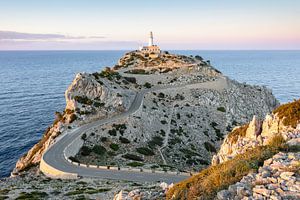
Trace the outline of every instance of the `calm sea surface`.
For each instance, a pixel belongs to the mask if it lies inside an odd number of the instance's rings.
[[[65,106],[64,92],[73,79],[76,73],[81,72],[92,72],[101,70],[104,66],[113,66],[126,51],[26,51],[8,52],[0,51],[0,177],[8,176],[18,158],[32,147],[41,137],[44,131],[53,121],[55,111],[62,111]],[[282,102],[286,102],[300,97],[300,51],[170,51],[172,52],[190,55],[200,55],[205,59],[211,60],[211,64],[228,76],[239,81],[252,84],[265,85],[272,89],[276,97]]]

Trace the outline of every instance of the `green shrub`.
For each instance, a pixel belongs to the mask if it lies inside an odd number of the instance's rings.
[[[128,153],[122,156],[122,157],[126,159],[137,161],[144,161],[142,160],[144,159],[139,156],[134,154],[130,154]]]
[[[159,136],[155,136],[149,141],[148,142],[148,146],[153,149],[154,148],[157,146],[162,146],[163,144],[163,138]]]
[[[95,102],[92,104],[96,107],[102,107],[106,104],[105,103]]]
[[[88,105],[92,105],[93,103],[93,101],[87,97],[85,96],[75,96],[74,99],[76,101],[79,103]]]
[[[167,124],[167,121],[165,120],[161,120],[161,124]]]
[[[171,139],[170,139],[169,143],[170,145],[174,145],[178,143],[181,143],[182,140],[180,138],[176,137]]]
[[[215,147],[209,142],[204,142],[204,146],[207,151],[216,153],[217,151]]]
[[[108,131],[108,134],[112,136],[116,136],[117,135],[117,131],[114,129],[112,129]]]
[[[86,156],[90,155],[90,154],[92,151],[89,147],[85,146],[82,146],[80,150],[82,156]]]
[[[218,139],[219,140],[223,139],[223,136],[220,129],[216,128],[218,127],[215,127],[219,125],[215,122],[213,122],[209,125],[211,125],[215,131],[216,135],[217,135]]]
[[[99,155],[104,155],[105,154],[107,150],[105,149],[106,148],[100,145],[94,145],[94,147],[92,149],[93,152]]]
[[[69,157],[69,158],[72,162],[76,162],[79,163],[80,161],[76,158],[72,156]]]
[[[161,129],[160,131],[160,135],[165,136],[166,135],[165,131]]]
[[[143,69],[134,69],[127,71],[124,73],[137,74],[143,74],[141,75],[149,74],[149,72],[148,72]]]
[[[35,200],[44,199],[49,195],[46,192],[34,191],[30,192],[21,192],[17,198],[15,199],[18,200]]]
[[[76,190],[67,192],[65,195],[68,196],[70,196],[82,194],[93,194],[106,192],[112,190],[109,188],[103,188],[97,189],[89,187],[90,188],[77,188]]]
[[[140,148],[136,148],[136,150],[137,152],[146,156],[151,156],[155,155],[153,151],[150,149],[146,147],[138,147]]]
[[[150,88],[153,86],[148,82],[147,82],[143,85],[145,86],[143,87]]]
[[[99,75],[100,77],[110,79],[108,80],[113,80],[113,78],[120,79],[121,77],[121,76],[118,72],[114,71],[109,68],[105,68]]]
[[[125,144],[129,144],[130,142],[130,140],[126,139],[128,138],[122,137],[120,135],[119,139],[121,143]]]
[[[84,132],[81,136],[82,141],[83,140],[86,140],[87,138],[87,134],[85,133]]]
[[[107,141],[107,137],[102,137],[100,138],[101,142],[106,142]]]
[[[190,158],[193,156],[202,156],[200,154],[196,152],[186,148],[182,148],[178,150],[185,154],[185,157]]]
[[[159,99],[160,98],[165,98],[165,94],[161,92],[158,94]]]
[[[136,84],[136,78],[134,77],[124,77],[125,80],[131,83]]]
[[[119,149],[119,145],[114,143],[111,143],[110,146],[111,149],[115,151],[118,151]]]
[[[130,162],[132,163],[127,163],[127,166],[135,167],[139,167],[144,166],[144,163],[138,162]]]
[[[221,112],[226,112],[226,111],[225,107],[218,107],[217,110]]]

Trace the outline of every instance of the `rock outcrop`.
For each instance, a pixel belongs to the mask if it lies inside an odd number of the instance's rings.
[[[28,168],[35,165],[39,164],[40,161],[43,154],[49,147],[54,141],[65,129],[65,128],[62,122],[57,122],[57,123],[48,128],[45,132],[41,140],[36,144],[24,155],[17,161],[13,174],[15,174]]]
[[[254,148],[258,146],[267,145],[272,138],[277,134],[281,134],[284,138],[284,139],[288,141],[292,139],[300,137],[299,132],[292,127],[287,125],[283,123],[284,119],[280,119],[277,114],[272,113],[267,115],[263,121],[259,120],[254,116],[250,123],[241,127],[237,127],[230,133],[226,137],[223,142],[217,155],[213,155],[212,164],[215,165],[224,162],[231,159],[235,156],[243,153],[250,149]]]
[[[59,135],[64,134],[67,130],[88,122],[97,119],[120,113],[127,109],[130,105],[135,96],[135,92],[124,89],[117,85],[114,85],[106,79],[101,77],[100,73],[89,74],[85,73],[79,73],[65,92],[66,104],[65,110],[62,114],[57,112],[55,121],[45,132],[41,140],[35,145],[24,155],[17,161],[13,174],[16,174],[32,166],[39,164],[41,158],[43,154],[55,140]],[[116,75],[111,75],[110,79],[114,79]]]
[[[223,190],[218,193],[217,198],[219,200],[223,200],[234,199],[238,200],[243,199],[243,200],[266,199],[278,200],[289,199],[300,199],[300,176],[299,172],[300,168],[300,153],[298,152],[284,153],[280,152],[269,159],[265,161],[263,166],[259,168],[257,173],[250,173],[242,178],[242,180],[233,185],[229,186],[228,190]]]
[[[109,79],[114,80],[118,80],[122,81],[122,78],[118,74],[107,69],[101,73],[96,73],[91,74],[85,73],[81,73],[77,74],[75,78],[71,84],[68,88],[65,93],[66,103],[66,110],[74,111],[78,116],[84,119],[88,118],[93,119],[97,118],[97,119],[120,113],[126,110],[130,105],[135,96],[136,91],[129,90],[117,84],[113,84]]]

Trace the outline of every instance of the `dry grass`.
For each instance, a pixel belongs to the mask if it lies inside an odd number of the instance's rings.
[[[266,146],[261,146],[257,147],[237,156],[231,160],[225,162],[221,164],[215,166],[211,166],[203,170],[198,174],[177,184],[167,192],[167,199],[179,200],[192,199],[214,199],[218,191],[228,188],[231,185],[241,180],[241,178],[247,174],[252,171],[256,171],[259,167],[263,165],[264,160],[268,159],[278,152],[283,148],[284,140],[279,136],[274,137],[275,142],[270,142],[270,145]]]
[[[247,125],[244,125],[240,127],[235,129],[231,132],[228,134],[228,138],[229,142],[234,143],[236,143],[239,137],[239,136],[244,137],[246,134],[247,129],[249,125],[250,124],[245,124]]]
[[[272,112],[275,114],[277,114],[280,119],[283,119],[283,124],[286,126],[290,126],[294,128],[296,128],[296,127],[300,120],[300,99],[298,100],[293,101],[295,102],[288,103],[280,106]]]

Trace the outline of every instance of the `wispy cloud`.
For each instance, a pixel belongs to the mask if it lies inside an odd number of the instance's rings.
[[[103,36],[74,36],[59,34],[47,34],[27,33],[10,31],[0,31],[0,40],[11,41],[51,41],[56,40],[60,41],[71,40],[89,40],[93,39],[97,40],[107,38]]]

